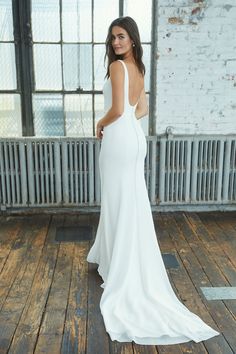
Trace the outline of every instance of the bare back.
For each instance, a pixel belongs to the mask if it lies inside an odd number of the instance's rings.
[[[140,72],[135,64],[128,62],[127,63],[125,62],[127,68],[129,79],[129,104],[133,106],[137,103],[144,88],[144,77]]]

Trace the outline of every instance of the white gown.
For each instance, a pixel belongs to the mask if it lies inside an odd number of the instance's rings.
[[[98,271],[103,280],[102,288],[104,288],[100,302],[100,307],[106,330],[109,334],[111,339],[121,342],[129,342],[133,341],[139,344],[160,345],[176,344],[192,340],[199,342],[220,334],[205,323],[195,314],[189,311],[177,298],[172,288],[163,262],[156,235],[144,175],[144,160],[147,152],[146,139],[139,120],[137,120],[134,113],[136,107],[129,104],[128,94],[129,80],[126,64],[120,59],[125,71],[124,96],[124,111],[122,116],[104,128],[99,159],[99,163],[101,182],[101,209],[99,222],[95,240],[87,256],[87,261],[98,264]],[[110,79],[105,82],[103,89],[106,111],[112,106],[112,91]]]

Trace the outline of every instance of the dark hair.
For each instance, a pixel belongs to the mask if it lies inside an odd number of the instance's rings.
[[[106,44],[106,52],[104,58],[104,63],[108,56],[107,72],[105,77],[109,78],[110,74],[109,73],[109,65],[118,59],[123,59],[121,55],[116,55],[113,49],[112,44],[112,29],[114,26],[118,26],[126,30],[129,36],[136,46],[133,47],[133,55],[137,66],[141,74],[145,75],[145,66],[142,61],[143,51],[141,44],[139,32],[138,27],[135,21],[130,17],[128,16],[124,17],[120,17],[112,21],[109,27],[107,36],[105,44]]]

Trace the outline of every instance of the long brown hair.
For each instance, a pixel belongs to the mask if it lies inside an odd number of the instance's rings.
[[[130,38],[134,42],[133,53],[134,59],[140,73],[144,75],[145,73],[145,66],[142,60],[143,50],[141,44],[139,32],[138,27],[135,21],[131,17],[128,16],[124,17],[120,17],[112,21],[109,27],[107,36],[105,44],[106,44],[106,52],[104,58],[104,64],[106,60],[106,56],[108,58],[107,69],[106,73],[105,78],[109,78],[110,74],[109,73],[109,65],[114,61],[118,59],[123,59],[122,55],[116,55],[113,49],[112,44],[112,29],[114,26],[118,26],[126,30]]]

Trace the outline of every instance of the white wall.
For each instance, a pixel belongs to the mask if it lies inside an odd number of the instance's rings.
[[[173,127],[173,134],[223,134],[236,133],[236,0],[163,0],[159,1],[158,35],[157,94],[157,134],[163,134],[168,126]]]

